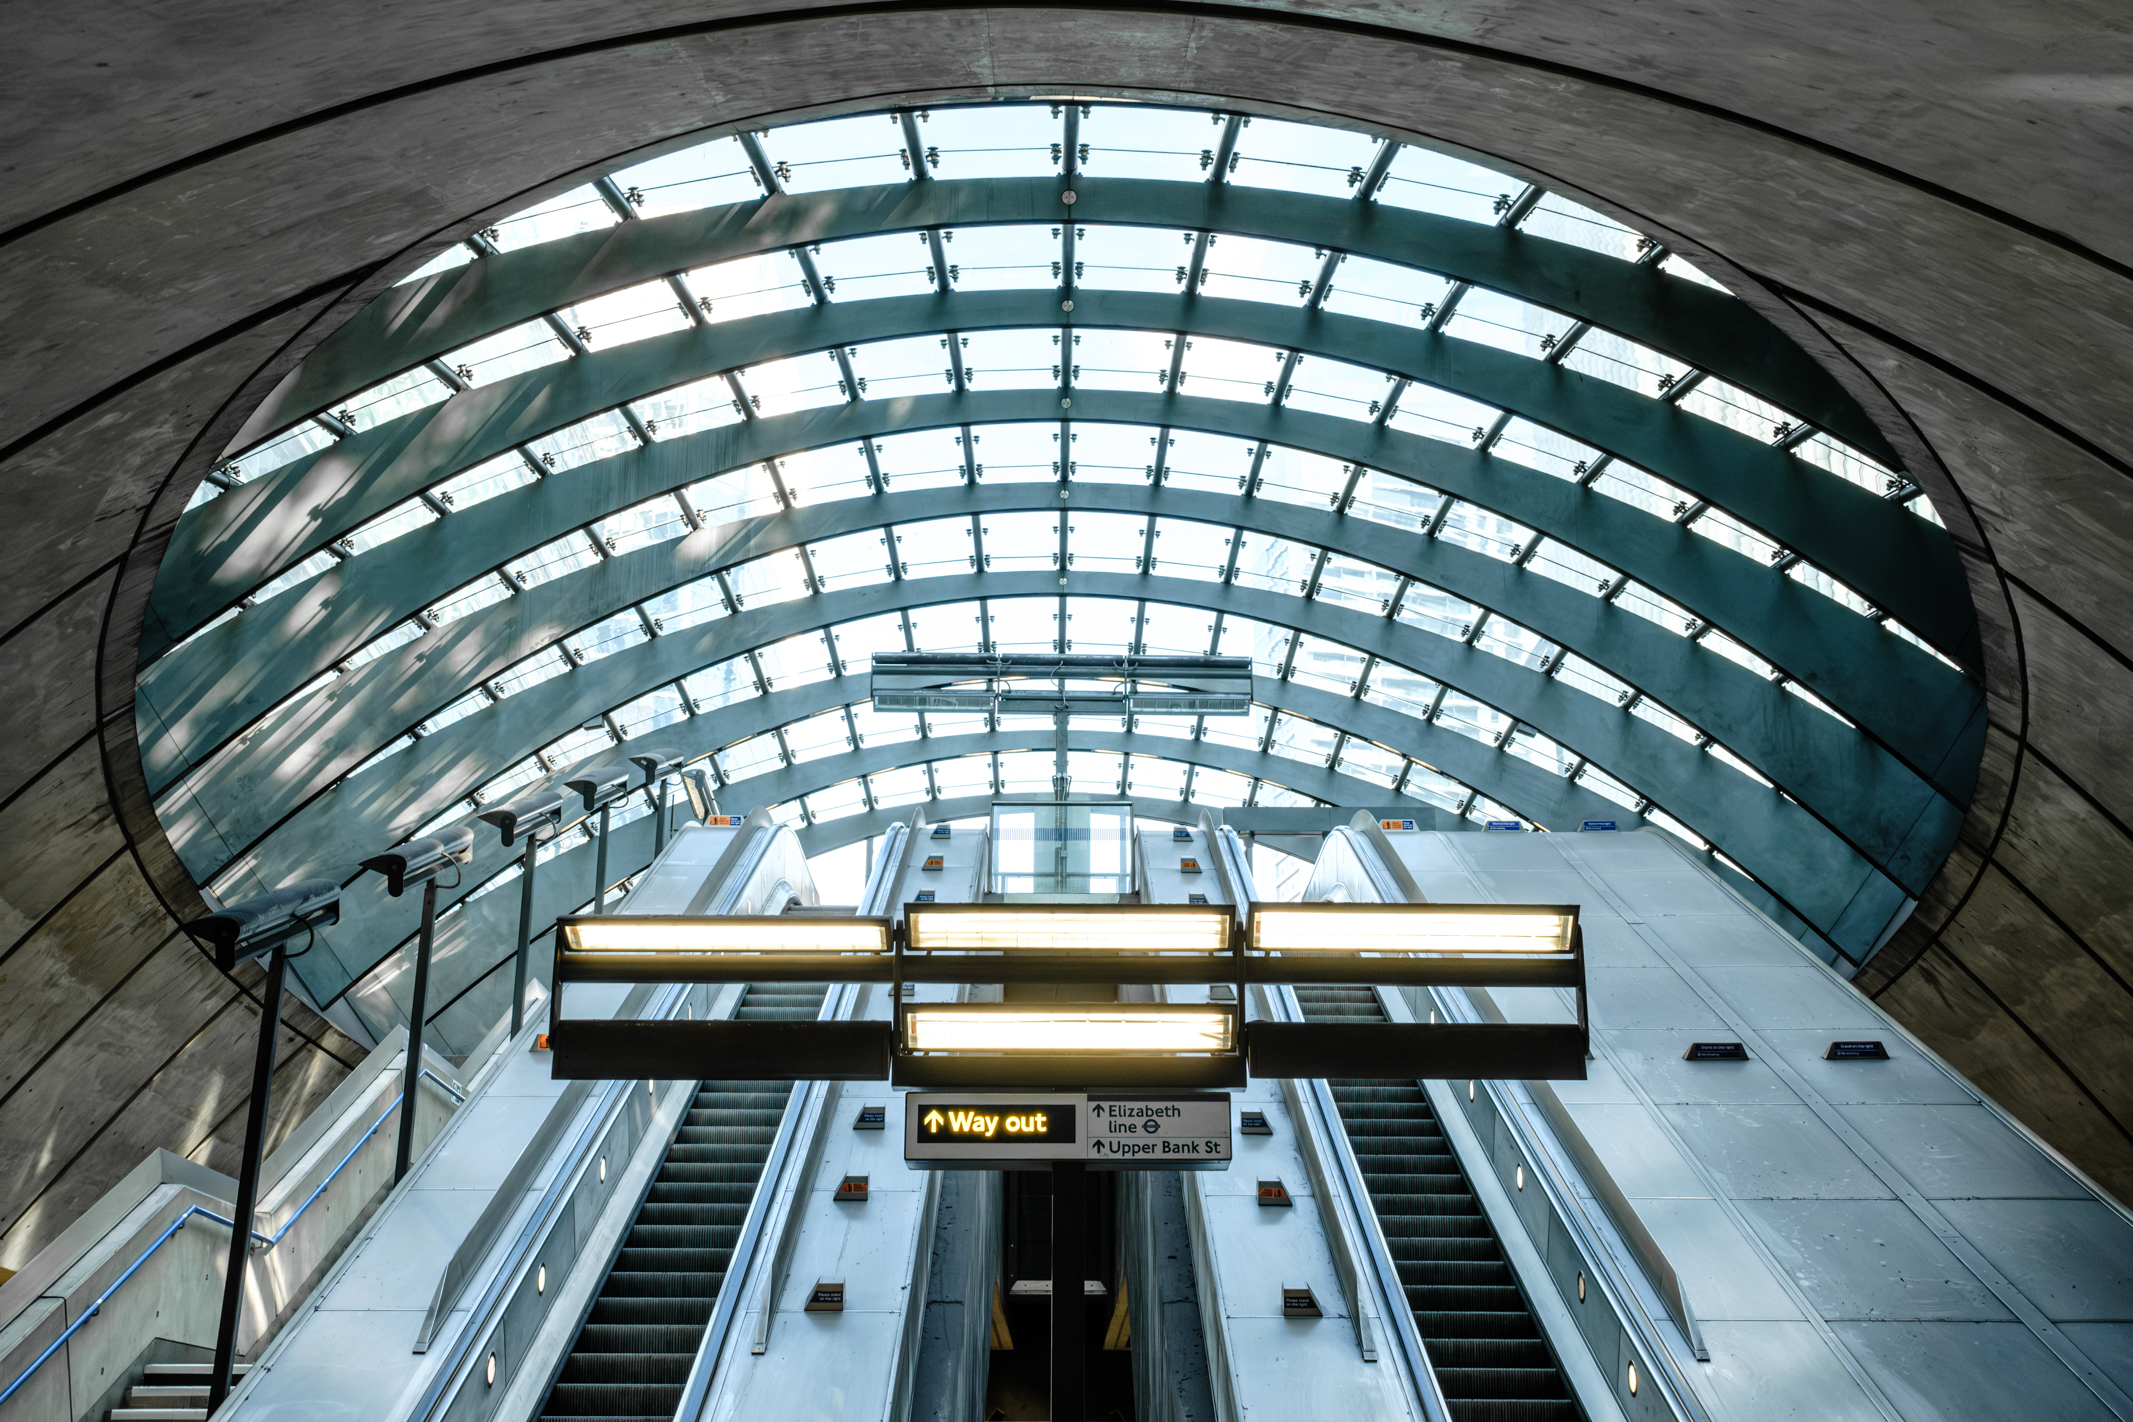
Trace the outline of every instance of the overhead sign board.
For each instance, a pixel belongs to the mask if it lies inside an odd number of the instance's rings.
[[[983,1093],[969,1092],[911,1093],[905,1100],[905,1161],[920,1168],[1041,1168],[1055,1161],[1081,1161],[1096,1169],[1226,1169],[1232,1157],[1233,1125],[1229,1094],[1220,1092],[1119,1091]]]

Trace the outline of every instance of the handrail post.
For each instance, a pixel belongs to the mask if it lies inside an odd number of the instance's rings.
[[[251,1240],[251,1222],[257,1199],[268,1103],[278,1043],[279,1016],[285,976],[286,943],[277,943],[273,949],[261,1001],[261,1019],[237,1195],[233,1211],[228,1267],[209,1386],[208,1412],[211,1416],[230,1392],[235,1359],[236,1338],[244,1293]]]
[[[396,1184],[406,1176],[411,1164],[417,1091],[421,1069],[428,980],[434,936],[436,893],[436,877],[424,881],[415,978],[407,1041],[407,1059],[402,1072],[402,1087],[394,1175]]]
[[[534,909],[535,879],[538,835],[529,827],[523,856],[521,901],[510,1018],[510,1039],[515,1040],[522,1028],[525,993],[529,964],[531,925]]]

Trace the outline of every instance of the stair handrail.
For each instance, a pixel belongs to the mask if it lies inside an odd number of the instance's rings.
[[[197,1203],[182,1211],[68,1327],[0,1393],[0,1405],[10,1400],[47,1361],[57,1354],[171,1238],[196,1216],[235,1229],[235,1220]],[[253,1249],[274,1248],[399,1108],[400,1097],[395,1093],[390,1106],[373,1123],[272,1235],[249,1228]],[[420,1077],[430,1079],[462,1105],[466,1097],[451,1083],[426,1066],[420,1069]]]

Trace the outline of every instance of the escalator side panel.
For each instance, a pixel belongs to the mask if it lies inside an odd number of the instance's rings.
[[[1419,1086],[1409,1082],[1330,1082],[1330,1086],[1424,1345],[1455,1422],[1574,1422],[1583,1416],[1515,1279],[1492,1227]],[[1298,987],[1295,994],[1308,1021],[1383,1022],[1383,1014],[1370,988]]]
[[[704,1081],[648,1192],[540,1413],[543,1418],[643,1419],[647,1422],[670,1422],[724,1279],[725,1271],[792,1089],[788,1082]],[[824,992],[820,986],[750,985],[735,1014],[739,1020],[772,1021],[810,1019],[819,1013]]]

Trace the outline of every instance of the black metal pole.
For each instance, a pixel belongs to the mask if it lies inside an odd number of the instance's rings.
[[[663,778],[658,784],[655,800],[656,806],[656,816],[654,834],[654,856],[655,860],[665,847],[668,831],[668,784]]]
[[[278,1024],[285,970],[286,945],[277,945],[272,952],[262,998],[260,1030],[233,1218],[232,1235],[223,1301],[209,1386],[208,1412],[212,1414],[226,1398],[233,1384],[236,1338],[241,1313],[250,1247],[251,1221],[256,1205],[268,1105],[278,1043]]]
[[[1050,1418],[1055,1422],[1086,1422],[1086,1304],[1084,1293],[1086,1269],[1086,1165],[1078,1161],[1054,1161],[1052,1167],[1052,1233]]]
[[[424,882],[421,923],[418,938],[417,959],[408,1033],[407,1056],[403,1074],[394,1177],[395,1184],[404,1178],[411,1164],[417,1092],[421,1071],[426,1000],[435,924],[436,880],[432,877]]]
[[[534,908],[534,880],[537,863],[537,836],[530,827],[527,832],[522,871],[522,889],[510,1019],[510,1034],[515,1039],[523,1025],[524,1003],[529,964],[531,924]]]
[[[605,893],[608,865],[608,835],[610,819],[610,808],[604,804],[600,811],[600,828],[596,850],[596,892],[594,913],[598,915],[605,915]]]

